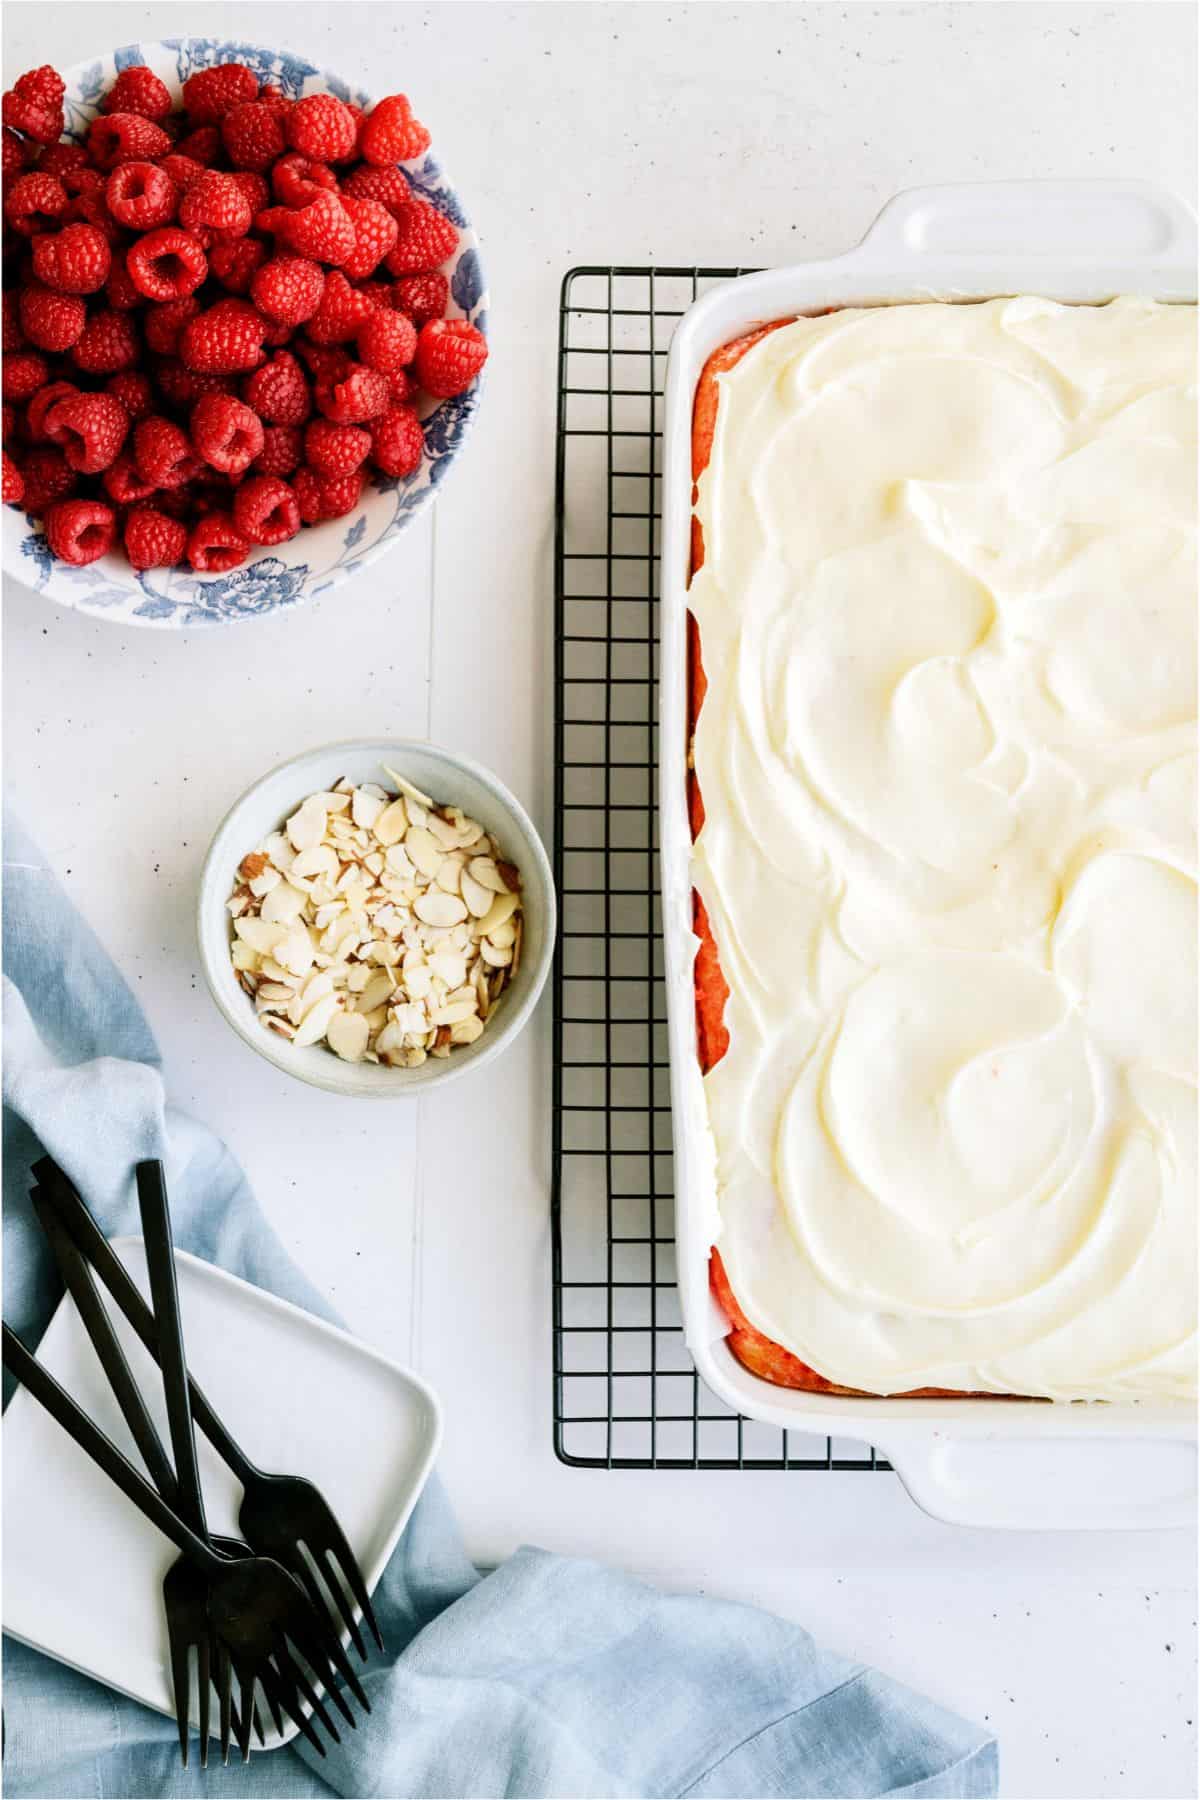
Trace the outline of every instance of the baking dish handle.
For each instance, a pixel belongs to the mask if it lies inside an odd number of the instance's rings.
[[[852,256],[858,263],[893,270],[898,255],[935,260],[946,256],[957,263],[976,257],[990,261],[1003,256],[1043,256],[1054,264],[1134,261],[1193,270],[1198,252],[1195,213],[1176,195],[1152,182],[1132,181],[1031,179],[1022,181],[950,184],[902,191],[886,204]]]
[[[910,1496],[929,1514],[950,1523],[979,1527],[1026,1529],[1111,1529],[1191,1527],[1196,1515],[1196,1444],[1176,1436],[1049,1437],[1024,1439],[938,1436],[931,1441],[906,1443],[888,1453]]]

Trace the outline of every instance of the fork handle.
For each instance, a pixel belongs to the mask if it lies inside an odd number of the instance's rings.
[[[206,1539],[208,1535],[189,1396],[189,1387],[168,1200],[162,1162],[148,1159],[136,1165],[136,1181],[146,1253],[176,1477],[178,1511],[191,1528]]]
[[[2,1328],[2,1364],[16,1377],[94,1463],[104,1472],[139,1511],[176,1545],[177,1549],[209,1575],[220,1573],[226,1566],[218,1555],[175,1514],[172,1509],[48,1372],[6,1322]]]
[[[63,1225],[89,1262],[150,1355],[161,1365],[160,1349],[153,1313],[70,1180],[48,1156],[34,1164],[33,1173],[51,1197]],[[220,1420],[194,1380],[189,1378],[188,1389],[193,1419],[244,1487],[259,1474]]]
[[[57,1261],[64,1283],[74,1302],[122,1413],[152,1480],[162,1498],[170,1504],[176,1501],[177,1485],[172,1467],[111,1323],[85,1258],[65,1229],[48,1194],[41,1188],[33,1189],[31,1196],[35,1212]]]

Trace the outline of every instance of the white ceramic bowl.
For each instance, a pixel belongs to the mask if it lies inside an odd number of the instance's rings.
[[[337,585],[385,552],[417,513],[432,501],[469,431],[483,389],[479,379],[462,396],[422,405],[427,430],[421,466],[406,478],[373,477],[356,508],[347,516],[303,529],[288,543],[255,551],[242,566],[224,575],[200,576],[185,565],[136,573],[122,555],[110,554],[78,569],[52,557],[39,526],[15,506],[3,507],[3,569],[6,577],[31,587],[62,604],[116,623],[172,629],[191,629],[246,620],[293,607]],[[372,97],[294,52],[251,45],[236,40],[190,37],[132,44],[64,71],[66,136],[81,140],[119,70],[135,65],[148,65],[164,82],[177,102],[186,79],[201,68],[232,61],[243,63],[293,97],[323,91],[368,108]],[[413,192],[443,213],[458,230],[458,246],[443,268],[450,281],[449,317],[465,317],[486,333],[488,301],[475,233],[433,150],[402,165]],[[402,71],[379,70],[383,91],[399,82]]]
[[[556,905],[552,870],[538,834],[520,803],[494,775],[470,759],[418,740],[375,739],[339,742],[297,755],[258,781],[233,804],[212,841],[202,870],[198,905],[198,934],[203,969],[211,992],[225,1019],[249,1046],[287,1074],[328,1091],[363,1098],[392,1098],[418,1094],[492,1060],[514,1039],[528,1021],[548,976],[555,943]],[[457,805],[481,823],[521,872],[524,921],[523,951],[518,971],[482,1036],[472,1044],[455,1048],[448,1059],[430,1059],[416,1069],[344,1062],[323,1045],[298,1048],[261,1024],[229,961],[233,930],[226,907],[241,859],[282,823],[310,793],[329,790],[341,777],[388,786],[385,763],[441,804]]]

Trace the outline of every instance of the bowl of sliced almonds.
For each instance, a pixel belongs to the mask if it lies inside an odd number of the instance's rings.
[[[550,970],[555,936],[555,899],[552,872],[539,837],[521,805],[496,777],[473,761],[423,742],[391,739],[341,742],[299,755],[266,775],[234,803],[210,845],[199,888],[198,931],[204,973],[220,1012],[244,1041],[286,1073],[330,1091],[366,1098],[414,1093],[482,1064],[511,1042],[530,1017]]]

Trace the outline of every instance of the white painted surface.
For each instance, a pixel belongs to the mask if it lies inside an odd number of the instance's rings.
[[[163,1047],[175,1097],[226,1135],[291,1249],[365,1338],[413,1362],[441,1394],[447,1418],[442,1468],[475,1556],[494,1560],[523,1540],[613,1560],[670,1586],[741,1596],[801,1619],[820,1636],[998,1728],[1008,1798],[1195,1795],[1195,1546],[1190,1534],[986,1534],[934,1525],[883,1475],[596,1473],[557,1465],[550,1442],[548,1016],[495,1067],[415,1106],[384,1109],[294,1087],[232,1037],[202,989],[190,908],[206,840],[230,799],[269,765],[310,744],[364,733],[427,733],[490,764],[550,829],[554,341],[558,287],[565,268],[584,261],[778,262],[845,249],[894,190],[919,182],[1043,175],[1138,175],[1187,191],[1194,185],[1194,16],[1190,6],[1147,4],[444,5],[60,4],[6,8],[6,67],[79,59],[92,47],[189,31],[288,43],[376,89],[405,88],[427,120],[480,229],[494,300],[491,387],[475,435],[438,506],[380,566],[304,614],[192,638],[120,631],[70,615],[15,588],[6,595],[6,771],[9,793],[142,998]],[[491,1191],[467,1192],[453,1179],[453,1141],[465,1131],[488,1147]]]

